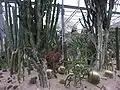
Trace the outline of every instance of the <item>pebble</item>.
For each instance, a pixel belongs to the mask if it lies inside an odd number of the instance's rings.
[[[107,80],[107,77],[103,77],[100,79]]]
[[[8,83],[12,82],[12,80],[10,80],[6,83]]]
[[[14,86],[13,87],[14,90],[18,88],[18,85],[16,85]]]
[[[7,69],[3,69],[2,72],[7,72]]]
[[[0,76],[1,75],[4,73],[0,72]]]
[[[3,76],[0,76],[0,78],[3,78]]]
[[[31,84],[36,84],[37,82],[37,77],[32,77],[29,82]]]
[[[7,88],[7,90],[8,90],[13,87],[13,85],[9,85]]]
[[[116,75],[119,77],[120,77],[120,75]]]
[[[11,78],[9,76],[7,80],[10,80]]]

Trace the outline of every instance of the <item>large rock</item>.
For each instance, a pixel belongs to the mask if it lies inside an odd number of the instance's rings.
[[[113,74],[115,74],[113,72],[109,70],[105,70],[103,75],[106,77],[113,78]]]
[[[91,71],[89,74],[88,79],[89,82],[93,84],[98,84],[100,81],[100,74],[99,73],[95,71]]]
[[[65,73],[65,67],[64,66],[60,66],[58,69],[58,73],[63,74]]]

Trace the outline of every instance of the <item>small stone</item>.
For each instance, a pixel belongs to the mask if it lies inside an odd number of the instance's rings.
[[[11,77],[14,79],[15,79],[15,76]]]
[[[11,78],[9,76],[7,80],[10,80]]]
[[[105,70],[104,73],[105,78],[106,77],[113,78],[113,72],[109,70]]]
[[[7,69],[3,69],[2,72],[7,72]]]
[[[107,80],[107,77],[103,77],[100,79]]]
[[[37,82],[37,77],[32,77],[29,82],[29,84],[36,84]]]
[[[104,85],[100,84],[95,85],[101,90],[105,90],[107,89],[104,89]]]
[[[61,84],[65,84],[65,80],[64,79],[60,79],[59,83]]]
[[[115,69],[114,73],[117,74],[117,71]]]
[[[8,83],[12,82],[12,81],[12,79],[7,82]]]
[[[87,88],[87,86],[83,87],[86,88]]]
[[[4,73],[0,72],[0,76],[1,75]]]
[[[11,84],[15,84],[16,82],[17,81],[12,81]]]
[[[119,77],[120,77],[120,75],[116,75]]]
[[[13,87],[13,85],[9,85],[7,88],[7,90],[8,90]]]
[[[31,70],[33,70],[32,66],[30,69]]]
[[[9,76],[12,78],[12,75]]]
[[[18,88],[18,85],[14,85],[13,88],[14,90]]]
[[[0,76],[0,78],[3,78],[3,76]]]

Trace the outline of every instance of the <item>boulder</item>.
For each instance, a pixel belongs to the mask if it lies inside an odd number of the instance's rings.
[[[103,75],[106,77],[113,78],[113,74],[115,74],[113,72],[109,70],[105,70]]]
[[[100,74],[99,73],[95,71],[91,71],[89,74],[88,79],[89,82],[93,84],[97,84],[100,83]]]

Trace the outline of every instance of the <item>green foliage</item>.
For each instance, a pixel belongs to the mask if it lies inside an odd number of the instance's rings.
[[[57,20],[58,22],[59,10],[59,4],[56,4],[56,0],[44,0],[38,1],[40,0],[35,0],[35,2],[33,3],[35,3],[34,7],[32,7],[31,2],[31,0],[27,1],[24,1],[20,6],[20,14],[21,22],[23,26],[26,30],[26,35],[24,36],[28,38],[26,38],[27,43],[25,44],[30,45],[32,45],[32,47],[35,47],[39,49],[40,50],[44,49],[44,48],[48,49],[52,47],[58,43],[58,38],[56,30]],[[42,4],[38,5],[39,1]],[[54,6],[51,5],[54,4]]]
[[[65,86],[67,87],[71,85],[69,84],[73,81],[74,82],[74,86],[77,87],[79,86],[77,85],[81,85],[81,80],[86,78],[88,76],[90,69],[89,71],[89,66],[85,63],[87,62],[83,62],[86,60],[81,61],[83,60],[75,60],[71,61],[68,61],[68,66],[67,71],[69,71],[69,73],[65,80]]]
[[[65,85],[66,87],[71,85],[69,84],[73,81],[74,81],[74,85],[77,86],[79,83],[81,86],[81,80],[86,78],[88,75],[90,71],[90,67],[93,63],[93,60],[94,62],[96,58],[95,57],[96,51],[94,45],[95,44],[92,44],[86,33],[81,33],[81,34],[74,32],[73,34],[72,32],[71,38],[70,38],[66,41],[68,50],[67,51],[68,57],[68,61],[66,67],[67,69],[66,70],[68,73],[68,75],[65,81],[66,81]]]
[[[116,45],[116,44],[115,31],[112,31],[112,29],[109,33],[108,43],[106,44],[108,44],[108,48],[110,48],[114,51],[115,51]],[[119,41],[120,43],[120,39],[119,37]],[[120,33],[120,32],[119,31],[119,33]],[[119,46],[120,48],[120,45]]]
[[[92,64],[94,63],[92,62],[96,60],[96,55],[95,57],[96,53],[96,50],[94,45],[88,37],[86,33],[80,33],[82,34],[77,33],[73,33],[70,39],[67,40],[67,45],[68,51],[67,49],[68,54],[68,58],[72,60],[85,60],[87,63]]]

